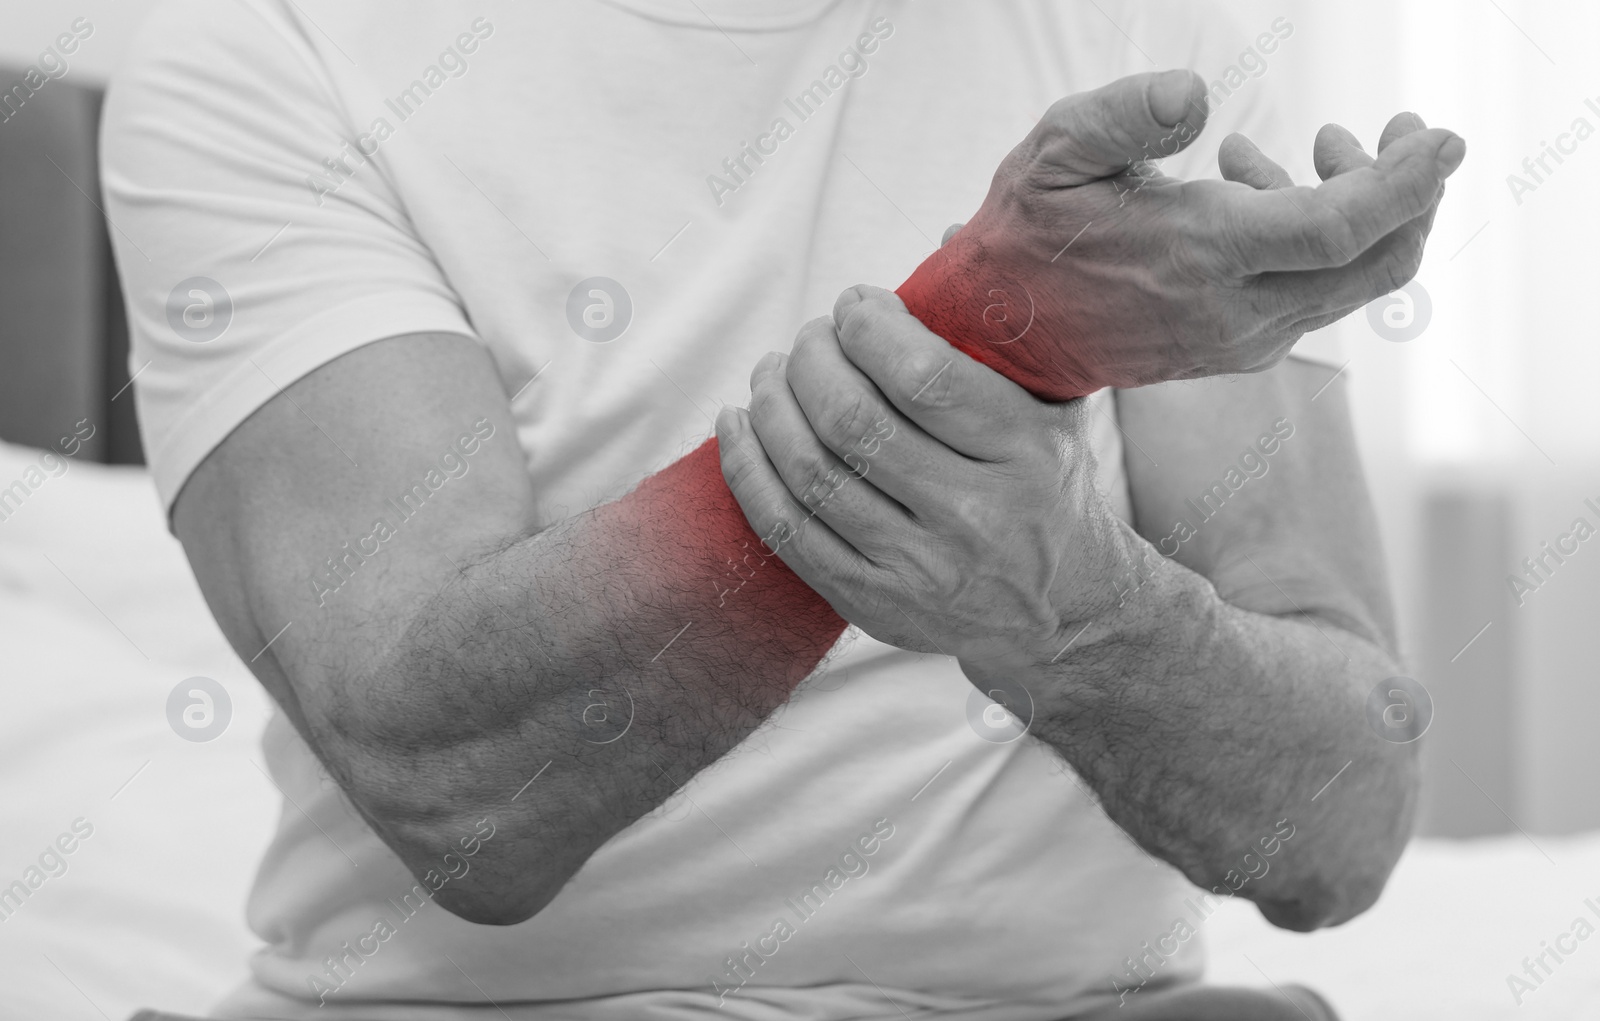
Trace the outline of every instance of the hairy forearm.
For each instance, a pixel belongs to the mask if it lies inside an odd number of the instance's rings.
[[[536,533],[484,551],[409,619],[390,653],[361,683],[361,703],[320,707],[311,716],[328,721],[316,741],[347,775],[346,787],[385,841],[420,875],[481,817],[492,816],[498,829],[473,860],[473,870],[440,891],[441,904],[477,922],[518,922],[542,908],[603,842],[657,805],[759,725],[822,658],[845,625],[824,603],[796,606],[795,590],[809,591],[776,557],[750,557],[753,568],[730,569],[727,547],[745,541],[719,521],[748,529],[711,462],[715,488],[691,484],[685,473],[705,474],[691,457],[648,479],[628,496]],[[753,569],[762,584],[738,585]]]
[[[1141,844],[1207,890],[1250,898],[1274,924],[1302,930],[1345,921],[1372,904],[1409,836],[1418,783],[1414,746],[1388,743],[1368,729],[1364,701],[1373,685],[1400,672],[1390,656],[1372,641],[1308,614],[1266,615],[1230,605],[1204,578],[1165,558],[1148,555],[1122,588],[1122,605],[1105,619],[1089,625],[1053,665],[963,664],[980,688],[1005,676],[1022,683],[1034,700],[1032,732],[1054,746],[1092,787],[1109,816]]]

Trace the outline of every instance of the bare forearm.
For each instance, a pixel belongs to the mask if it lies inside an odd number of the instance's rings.
[[[393,650],[369,679],[359,707],[321,706],[309,716],[334,722],[316,737],[326,757],[346,763],[346,787],[386,841],[419,874],[480,817],[493,816],[498,831],[474,859],[472,872],[440,891],[441,904],[474,921],[517,922],[542,908],[602,843],[654,807],[759,725],[825,654],[844,626],[823,603],[811,616],[773,613],[772,601],[800,583],[775,559],[754,558],[763,584],[738,587],[738,573],[729,582],[728,553],[699,530],[707,508],[674,482],[670,469],[622,499],[475,557],[407,621]]]
[[[1202,888],[1252,898],[1273,923],[1301,930],[1344,921],[1371,905],[1409,836],[1418,780],[1413,746],[1382,741],[1366,724],[1364,697],[1377,682],[1399,672],[1391,657],[1371,641],[1311,616],[1268,616],[1227,604],[1204,578],[1160,556],[1151,556],[1140,574],[1130,575],[1122,606],[1112,618],[1090,625],[1055,664],[1012,671],[1036,700],[1031,731],[1056,747],[1094,789],[1107,813],[1145,848],[1176,866]],[[982,688],[986,668],[967,665]]]
[[[174,508],[174,524],[214,613],[232,643],[375,830],[445,905],[474,920],[512,923],[541,908],[600,844],[656,805],[752,730],[824,656],[846,625],[775,556],[764,556],[724,481],[714,448],[683,457],[621,498],[556,524],[544,523],[495,366],[480,343],[450,335],[414,334],[363,346],[294,383],[235,430],[197,469]],[[446,884],[429,875],[463,841],[480,840],[469,871]],[[330,436],[360,447],[356,464]]]

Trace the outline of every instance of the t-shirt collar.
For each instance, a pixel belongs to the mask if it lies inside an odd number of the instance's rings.
[[[813,22],[829,9],[837,5],[841,0],[602,0],[607,3],[667,23],[732,31],[774,31],[800,27]]]

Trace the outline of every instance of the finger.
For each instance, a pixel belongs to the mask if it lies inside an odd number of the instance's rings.
[[[871,564],[796,501],[765,453],[744,409],[728,406],[719,413],[716,424],[723,477],[750,524],[763,541],[766,552],[774,552],[812,588],[827,597],[824,587],[832,579],[858,580],[871,576]]]
[[[1262,292],[1276,295],[1280,306],[1292,309],[1296,317],[1322,316],[1361,306],[1408,283],[1419,270],[1432,217],[1430,212],[1403,226],[1381,240],[1348,265],[1331,269],[1265,274],[1258,277],[1252,286]]]
[[[1372,166],[1337,175],[1315,188],[1295,187],[1262,192],[1236,188],[1227,183],[1196,181],[1183,186],[1195,191],[1198,202],[1215,204],[1234,232],[1227,252],[1235,270],[1246,273],[1315,269],[1346,265],[1395,229],[1423,214],[1436,202],[1441,185],[1460,163],[1466,148],[1460,137],[1441,129],[1430,129],[1403,136],[1382,152]]]
[[[964,223],[958,223],[952,225],[945,230],[940,242],[941,246],[948,244],[950,240],[954,238],[959,231],[964,225]]]
[[[1392,231],[1346,268],[1262,276],[1256,283],[1284,294],[1300,313],[1312,313],[1310,330],[1319,328],[1408,283],[1418,272],[1428,236],[1445,186],[1441,185],[1435,200],[1422,214]],[[1319,175],[1326,178],[1372,165],[1373,160],[1362,151],[1353,136],[1337,125],[1326,125],[1318,135],[1314,155]],[[1380,141],[1380,148],[1386,148],[1400,138],[1424,128],[1421,117],[1404,112],[1391,119]]]
[[[1261,190],[1289,187],[1293,185],[1293,181],[1285,170],[1265,155],[1252,141],[1242,134],[1235,132],[1226,137],[1219,148],[1218,159],[1219,169],[1224,179],[1246,184],[1254,189]]]
[[[1188,146],[1204,127],[1207,114],[1206,84],[1197,75],[1184,69],[1161,73],[1149,72],[1128,76],[1092,91],[1068,96],[1053,104],[1022,145],[1052,186],[1074,186],[1124,171],[1133,162],[1170,156]]]
[[[1434,218],[1446,188],[1441,183],[1432,203],[1422,214],[1392,231],[1379,245],[1387,241],[1387,250],[1373,254],[1373,261],[1381,261],[1388,256],[1397,256],[1398,260],[1393,272],[1386,271],[1383,275],[1400,280],[1400,286],[1412,278],[1422,257],[1422,247],[1434,225]],[[1366,154],[1357,138],[1339,125],[1326,125],[1317,134],[1313,156],[1319,178],[1326,179],[1373,165],[1373,158]],[[1377,146],[1380,152],[1414,131],[1421,131],[1427,126],[1417,114],[1395,114],[1384,127]],[[1417,260],[1408,266],[1408,256]]]
[[[971,462],[905,418],[858,367],[845,356],[833,330],[804,331],[786,367],[785,381],[804,416],[809,432],[859,477],[904,508],[917,521],[938,517],[952,487],[971,475]],[[853,542],[853,535],[835,523],[835,528]]]
[[[1411,112],[1403,112],[1392,117],[1385,127],[1379,139],[1378,150],[1380,154],[1397,140],[1409,134],[1426,129],[1426,124],[1421,116]],[[1420,218],[1409,223],[1419,226],[1424,238],[1430,233],[1435,214],[1446,189],[1442,183],[1432,207]]]
[[[1329,123],[1320,131],[1314,144],[1313,158],[1319,177],[1325,180],[1342,173],[1371,166],[1375,161],[1366,154],[1356,137],[1341,126]],[[1378,149],[1380,153],[1399,138],[1427,127],[1421,117],[1413,113],[1403,112],[1391,118],[1380,137]],[[1415,225],[1424,239],[1428,234],[1444,190],[1443,184],[1428,211],[1399,229]]]
[[[1339,125],[1330,123],[1319,130],[1313,145],[1313,163],[1320,179],[1325,181],[1340,174],[1373,166],[1375,161],[1361,146],[1359,141],[1351,132]]]
[[[1378,147],[1380,153],[1396,140],[1406,135],[1427,128],[1424,120],[1414,112],[1402,112],[1392,117],[1385,127],[1380,136]]]
[[[751,404],[748,419],[768,459],[791,494],[809,514],[821,518],[838,537],[872,561],[880,558],[887,546],[904,545],[906,531],[915,526],[907,510],[865,480],[863,472],[853,470],[817,437],[787,381],[787,358],[770,355],[762,360],[753,376]]]
[[[1342,173],[1371,166],[1374,160],[1366,154],[1355,137],[1340,126],[1331,124],[1321,130],[1314,145],[1314,157],[1319,175],[1325,180]],[[1424,213],[1391,232],[1386,238],[1402,249],[1412,244],[1422,245],[1430,232],[1432,224],[1446,186],[1441,184],[1433,202]],[[1413,113],[1403,112],[1390,119],[1379,140],[1379,153],[1400,138],[1426,127],[1421,117]]]
[[[843,291],[833,310],[841,351],[907,419],[938,441],[969,458],[988,461],[1006,460],[1015,453],[1017,434],[1037,428],[1034,418],[1038,402],[1014,383],[949,345],[908,313],[897,295],[881,288],[861,284]]]

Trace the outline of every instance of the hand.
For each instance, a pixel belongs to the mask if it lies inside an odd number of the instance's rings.
[[[1188,72],[1136,75],[1058,102],[1000,166],[980,211],[900,289],[922,319],[924,302],[978,331],[996,350],[995,364],[1013,378],[1049,381],[1029,388],[1047,398],[1060,380],[1060,393],[1266,368],[1281,360],[1298,337],[1400,286],[1415,274],[1445,179],[1458,166],[1466,148],[1460,137],[1404,114],[1391,121],[1374,160],[1366,157],[1344,129],[1329,125],[1319,134],[1315,151],[1321,187],[1296,187],[1244,137],[1228,136],[1218,156],[1224,181],[1180,181],[1161,175],[1147,160],[1180,151],[1196,137],[1204,122],[1203,82]]]
[[[769,353],[753,370],[751,410],[726,408],[716,422],[725,479],[753,527],[796,573],[850,622],[891,645],[978,661],[1043,662],[1060,649],[1069,623],[1103,616],[1120,602],[1114,579],[1125,573],[1136,539],[1117,521],[1094,485],[1095,463],[1087,443],[1087,402],[1042,403],[1005,378],[959,352],[912,317],[892,292],[862,285],[843,292],[832,318],[817,319],[802,327],[790,356]]]

